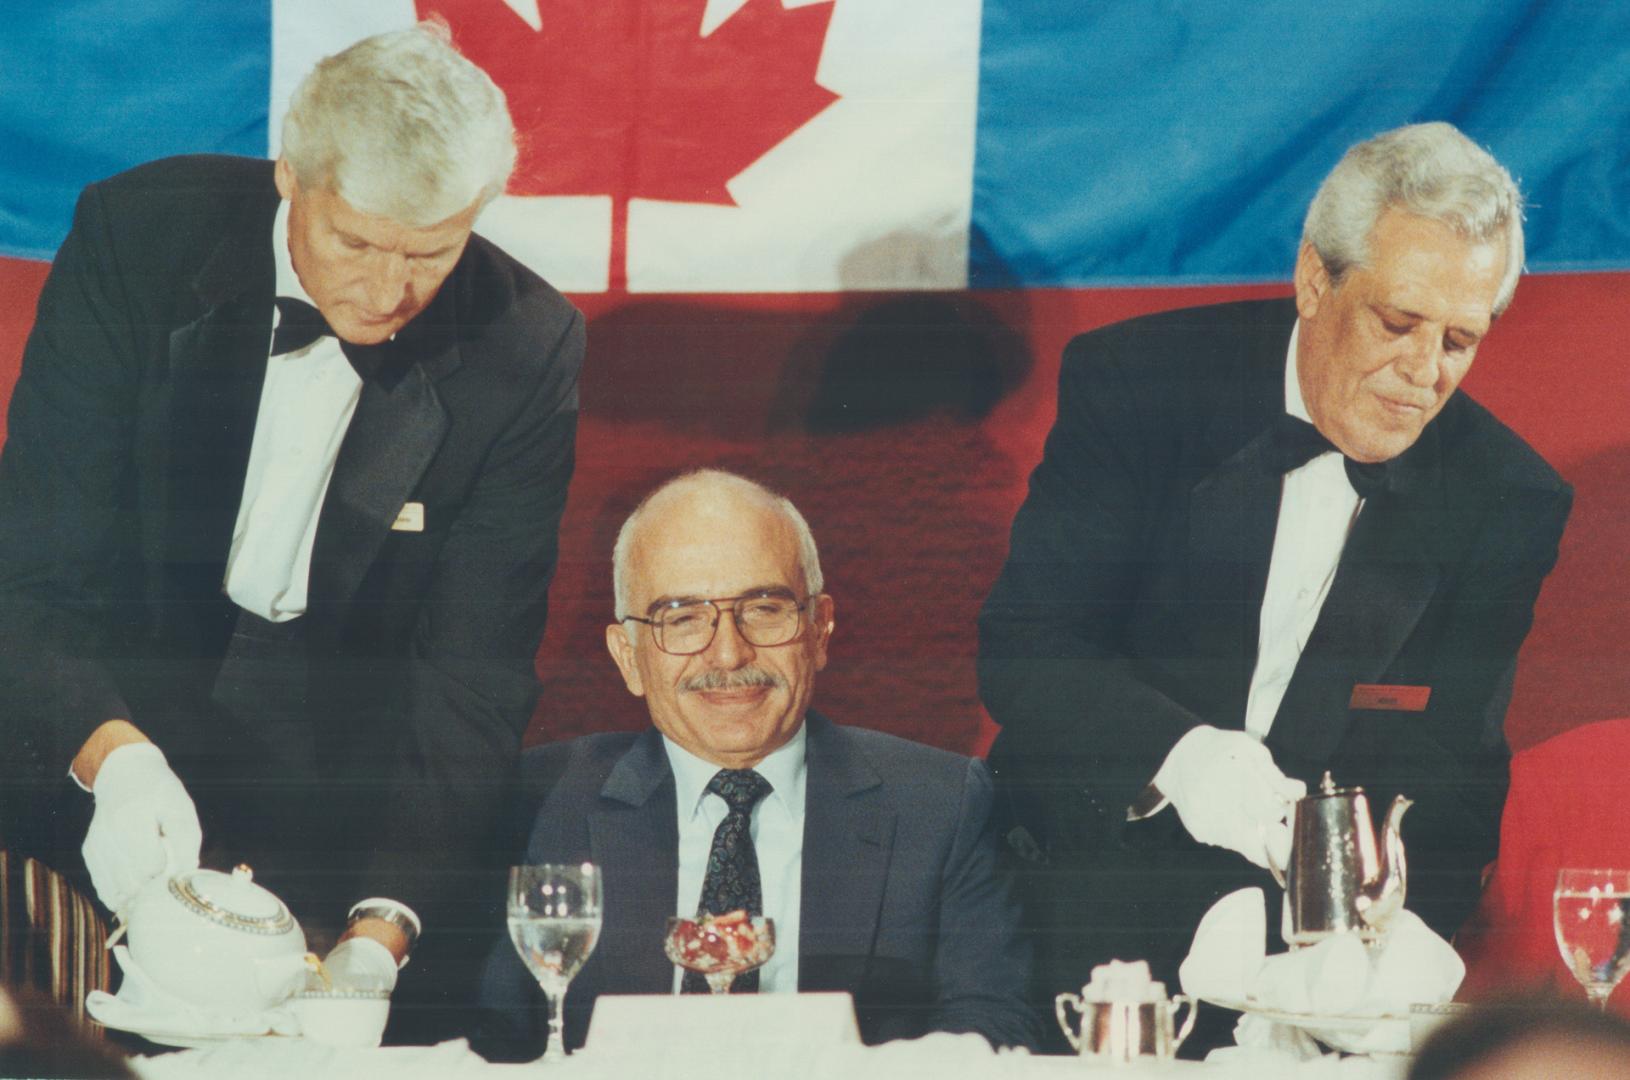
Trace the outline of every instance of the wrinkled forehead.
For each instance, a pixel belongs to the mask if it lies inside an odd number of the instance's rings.
[[[796,532],[784,514],[767,502],[740,496],[724,498],[685,498],[649,505],[637,524],[630,555],[630,592],[633,609],[640,612],[659,599],[732,596],[761,587],[785,587],[801,595],[803,578]]]
[[[400,250],[410,253],[433,253],[461,244],[469,237],[479,209],[473,205],[446,219],[429,224],[415,225],[385,214],[372,213],[357,209],[338,194],[330,193],[325,197],[329,208],[328,221],[335,228],[358,237],[376,246]]]

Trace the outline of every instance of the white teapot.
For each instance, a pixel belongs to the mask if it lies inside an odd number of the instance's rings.
[[[292,914],[276,895],[254,883],[251,868],[240,865],[229,874],[199,868],[149,882],[132,902],[125,924],[130,956],[155,986],[189,1004],[222,1012],[262,1010],[280,1004],[301,987],[307,969],[305,936]]]

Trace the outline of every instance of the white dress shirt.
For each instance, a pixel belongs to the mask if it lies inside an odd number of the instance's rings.
[[[1344,545],[1363,504],[1347,477],[1343,456],[1333,449],[1285,474],[1273,548],[1260,616],[1258,656],[1250,687],[1243,727],[1259,741],[1267,736],[1304,648],[1330,590]],[[1299,321],[1290,338],[1285,371],[1286,413],[1311,422],[1298,382],[1296,363]]]
[[[773,791],[756,805],[751,815],[750,830],[759,863],[764,915],[774,921],[776,945],[772,958],[760,970],[760,992],[796,992],[797,987],[806,775],[806,733],[802,726],[789,742],[762,760],[754,770],[771,784]],[[695,756],[664,736],[664,745],[675,779],[678,819],[678,886],[674,914],[689,915],[696,913],[714,835],[729,810],[723,798],[705,789],[720,767]],[[684,971],[676,966],[673,987],[678,992]]]
[[[1345,542],[1363,504],[1347,476],[1343,456],[1332,449],[1285,474],[1269,569],[1260,614],[1258,656],[1248,693],[1243,730],[1259,741],[1265,740],[1332,584]],[[1151,784],[1158,801],[1141,799],[1126,811],[1128,820],[1141,820],[1167,807],[1168,801],[1161,793],[1171,790],[1182,769],[1173,759],[1194,752],[1195,740],[1180,740],[1167,755]],[[1297,377],[1296,356],[1300,322],[1293,328],[1287,350],[1284,381],[1287,414],[1311,422]]]
[[[322,336],[305,348],[269,358],[241,500],[226,564],[224,587],[228,596],[241,607],[274,623],[292,620],[305,612],[311,555],[321,507],[342,442],[363,386],[334,336]],[[312,302],[295,273],[288,251],[288,201],[283,201],[277,213],[272,237],[277,295]],[[274,307],[273,332],[281,316]]]

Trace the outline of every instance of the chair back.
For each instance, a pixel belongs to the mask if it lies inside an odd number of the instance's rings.
[[[0,983],[33,987],[65,1007],[81,1023],[85,1022],[85,998],[92,989],[109,989],[111,979],[106,926],[92,902],[61,875],[37,860],[0,849]]]
[[[1456,937],[1455,945],[1468,966],[1459,996],[1463,1000],[1478,1000],[1526,991],[1552,990],[1564,996],[1583,998],[1583,992],[1562,961],[1553,929],[1553,895],[1560,868],[1630,868],[1630,717],[1587,724],[1559,734],[1512,757],[1511,784],[1502,819],[1498,857],[1477,910]],[[1613,1010],[1630,1016],[1630,992],[1612,998]]]

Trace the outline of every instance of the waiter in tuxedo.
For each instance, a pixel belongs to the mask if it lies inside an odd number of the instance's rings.
[[[1203,911],[1227,890],[1270,881],[1262,866],[1289,854],[1288,808],[1328,770],[1339,785],[1362,785],[1383,809],[1399,791],[1416,800],[1402,827],[1409,858],[1409,907],[1448,937],[1476,902],[1481,868],[1494,856],[1509,757],[1502,731],[1515,660],[1571,505],[1571,489],[1527,445],[1456,387],[1515,290],[1523,259],[1520,195],[1503,167],[1447,123],[1399,128],[1352,147],[1322,184],[1308,212],[1294,274],[1295,298],[1172,311],[1107,327],[1072,340],[1063,358],[1057,419],[1012,530],[1010,556],[980,616],[981,696],[1002,730],[989,756],[1014,814],[1008,841],[1023,854],[1043,992],[1079,987],[1095,962],[1145,957],[1171,982]],[[1269,887],[1271,925],[1277,924],[1278,891]]]
[[[505,188],[517,151],[503,92],[452,47],[446,27],[430,23],[364,40],[319,64],[292,96],[277,162],[215,157],[164,159],[87,187],[45,285],[13,398],[0,476],[0,695],[12,778],[12,835],[46,832],[50,787],[69,775],[94,801],[82,854],[99,899],[117,914],[148,879],[199,864],[201,833],[226,861],[246,860],[310,928],[342,916],[350,899],[382,894],[357,906],[330,970],[369,969],[373,982],[393,983],[439,874],[451,876],[453,857],[481,846],[515,765],[536,694],[534,667],[573,454],[583,319],[554,289],[471,230],[479,211]]]

